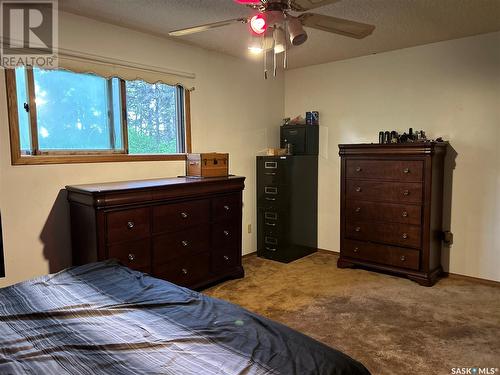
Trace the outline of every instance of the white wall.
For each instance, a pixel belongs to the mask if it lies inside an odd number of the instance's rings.
[[[454,234],[454,244],[442,257],[449,272],[500,281],[500,51],[500,32],[444,42],[288,71],[285,76],[285,113],[288,117],[303,113],[307,110],[320,111],[321,135],[319,229],[319,248],[339,250],[339,170],[338,143],[378,142],[378,130],[424,129],[430,137],[442,137],[450,141],[457,154],[452,186],[451,229]]]
[[[68,49],[191,72],[197,76],[191,102],[193,152],[217,151],[230,153],[230,172],[247,177],[244,196],[243,241],[243,253],[254,251],[256,247],[255,230],[256,226],[255,203],[255,156],[259,150],[274,144],[278,141],[278,126],[283,112],[283,79],[262,80],[261,64],[245,61],[216,53],[69,14],[62,13],[60,20],[60,47]],[[175,176],[183,173],[183,162],[151,162],[18,166],[11,166],[4,74],[0,74],[0,203],[3,225],[6,278],[0,279],[0,287],[35,276],[58,270],[70,264],[70,244],[68,211],[64,194],[58,195],[65,185],[70,184]],[[246,224],[252,224],[254,232],[247,235]]]

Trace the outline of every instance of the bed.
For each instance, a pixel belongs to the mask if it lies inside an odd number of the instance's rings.
[[[225,302],[130,269],[110,260],[67,269],[55,274],[45,276],[0,289],[0,374],[223,374],[370,374],[364,366],[346,355],[285,326],[250,312],[233,304]]]

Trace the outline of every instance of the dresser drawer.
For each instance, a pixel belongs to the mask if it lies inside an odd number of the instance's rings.
[[[358,241],[344,240],[344,247],[341,251],[341,255],[352,258],[371,262],[416,270],[420,269],[419,268],[420,251],[416,250],[370,243]]]
[[[346,222],[346,237],[353,239],[365,240],[411,247],[420,248],[421,244],[421,227],[419,226],[395,223],[360,222]]]
[[[210,252],[204,252],[185,258],[179,258],[160,265],[154,264],[153,267],[154,271],[153,276],[160,278],[165,279],[178,285],[190,287],[202,281],[208,277],[210,273]]]
[[[212,253],[212,258],[211,262],[212,266],[212,270],[215,272],[225,272],[230,271],[239,265],[240,265],[241,254],[239,248],[225,248],[220,249],[215,249]]]
[[[241,214],[241,204],[240,193],[236,193],[238,194],[234,194],[218,197],[212,199],[212,213],[214,221],[224,220],[238,218]]]
[[[241,230],[234,221],[227,221],[223,222],[212,224],[212,242],[214,250],[220,249],[235,248],[240,248],[240,238],[239,231]]]
[[[150,268],[151,260],[150,239],[144,239],[108,246],[108,258],[113,258],[118,260],[123,264],[132,269],[148,273],[152,272]]]
[[[190,256],[203,251],[208,251],[210,247],[210,237],[209,224],[204,224],[185,230],[164,234],[157,236],[153,239],[153,262],[155,263],[162,264],[176,258]]]
[[[210,199],[205,199],[203,200],[198,200],[181,203],[176,203],[157,206],[153,207],[153,232],[156,233],[181,230],[196,225],[209,222],[210,214]]]
[[[107,243],[109,244],[128,241],[148,237],[150,233],[150,225],[149,208],[138,208],[136,209],[132,209],[110,212],[106,214]]]
[[[398,181],[413,182],[420,182],[423,178],[423,161],[399,160],[366,160],[348,159],[346,162],[346,178],[360,178]]]
[[[421,213],[422,209],[421,205],[403,204],[379,203],[354,200],[348,200],[346,203],[346,216],[348,221],[368,221],[372,220],[377,221],[391,222],[417,225],[421,225]]]
[[[359,180],[347,179],[346,190],[346,198],[349,200],[364,200],[380,202],[413,203],[417,204],[422,202],[422,183],[416,183],[383,182],[379,181]]]

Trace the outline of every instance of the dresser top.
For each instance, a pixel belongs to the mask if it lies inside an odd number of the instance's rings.
[[[73,185],[67,185],[65,190],[87,194],[106,193],[125,191],[144,189],[158,189],[171,187],[175,187],[181,185],[187,185],[192,186],[197,185],[230,182],[235,182],[238,180],[244,181],[245,177],[237,176],[230,176],[226,177],[199,178],[189,177],[180,177],[156,179],[137,180],[114,182]]]
[[[449,142],[414,142],[412,143],[380,144],[378,143],[350,144],[339,144],[339,154],[341,155],[371,154],[426,154],[445,153]]]

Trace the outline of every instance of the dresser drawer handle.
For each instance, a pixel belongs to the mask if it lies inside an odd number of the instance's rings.
[[[230,207],[227,205],[225,205],[223,206],[225,211],[230,211]]]
[[[188,213],[184,212],[182,212],[181,211],[180,216],[185,219],[188,218],[189,214],[188,216]]]
[[[127,227],[130,229],[134,228],[135,224],[134,221],[128,221],[127,223]]]
[[[403,233],[402,236],[403,239],[407,239],[408,238],[408,234],[407,233]]]
[[[406,258],[404,255],[400,257],[400,260],[404,262],[405,260],[406,262]]]
[[[181,243],[183,247],[187,247],[189,244],[190,243],[186,240],[182,240]]]
[[[275,251],[278,249],[269,247],[266,246],[265,249],[269,251]]]
[[[359,252],[359,248],[357,247],[356,246],[353,250],[354,253],[358,253]]]
[[[408,196],[410,193],[410,191],[408,190],[404,190],[403,193],[404,196]]]
[[[224,230],[223,233],[226,237],[230,235],[230,232],[228,230]]]
[[[361,207],[357,207],[355,210],[356,213],[359,213],[361,211]]]
[[[403,217],[408,217],[408,212],[407,211],[403,211],[402,214]]]
[[[184,275],[187,275],[188,274],[188,270],[184,268],[182,268],[181,271]]]
[[[135,254],[131,253],[129,253],[128,256],[128,260],[132,262],[132,260],[133,262],[136,258]]]
[[[410,169],[408,168],[404,168],[403,171],[403,173],[407,174],[410,173]]]
[[[224,255],[223,258],[225,261],[229,261],[230,259],[230,257],[226,255]]]
[[[265,221],[265,225],[275,227],[276,225],[276,223],[266,222]]]
[[[359,186],[355,188],[356,193],[357,192],[361,192],[362,191],[361,186],[360,188]]]
[[[362,170],[362,168],[358,166],[356,169],[356,172],[361,172]]]
[[[359,227],[355,227],[355,232],[360,232],[361,230],[362,229],[358,226]]]

